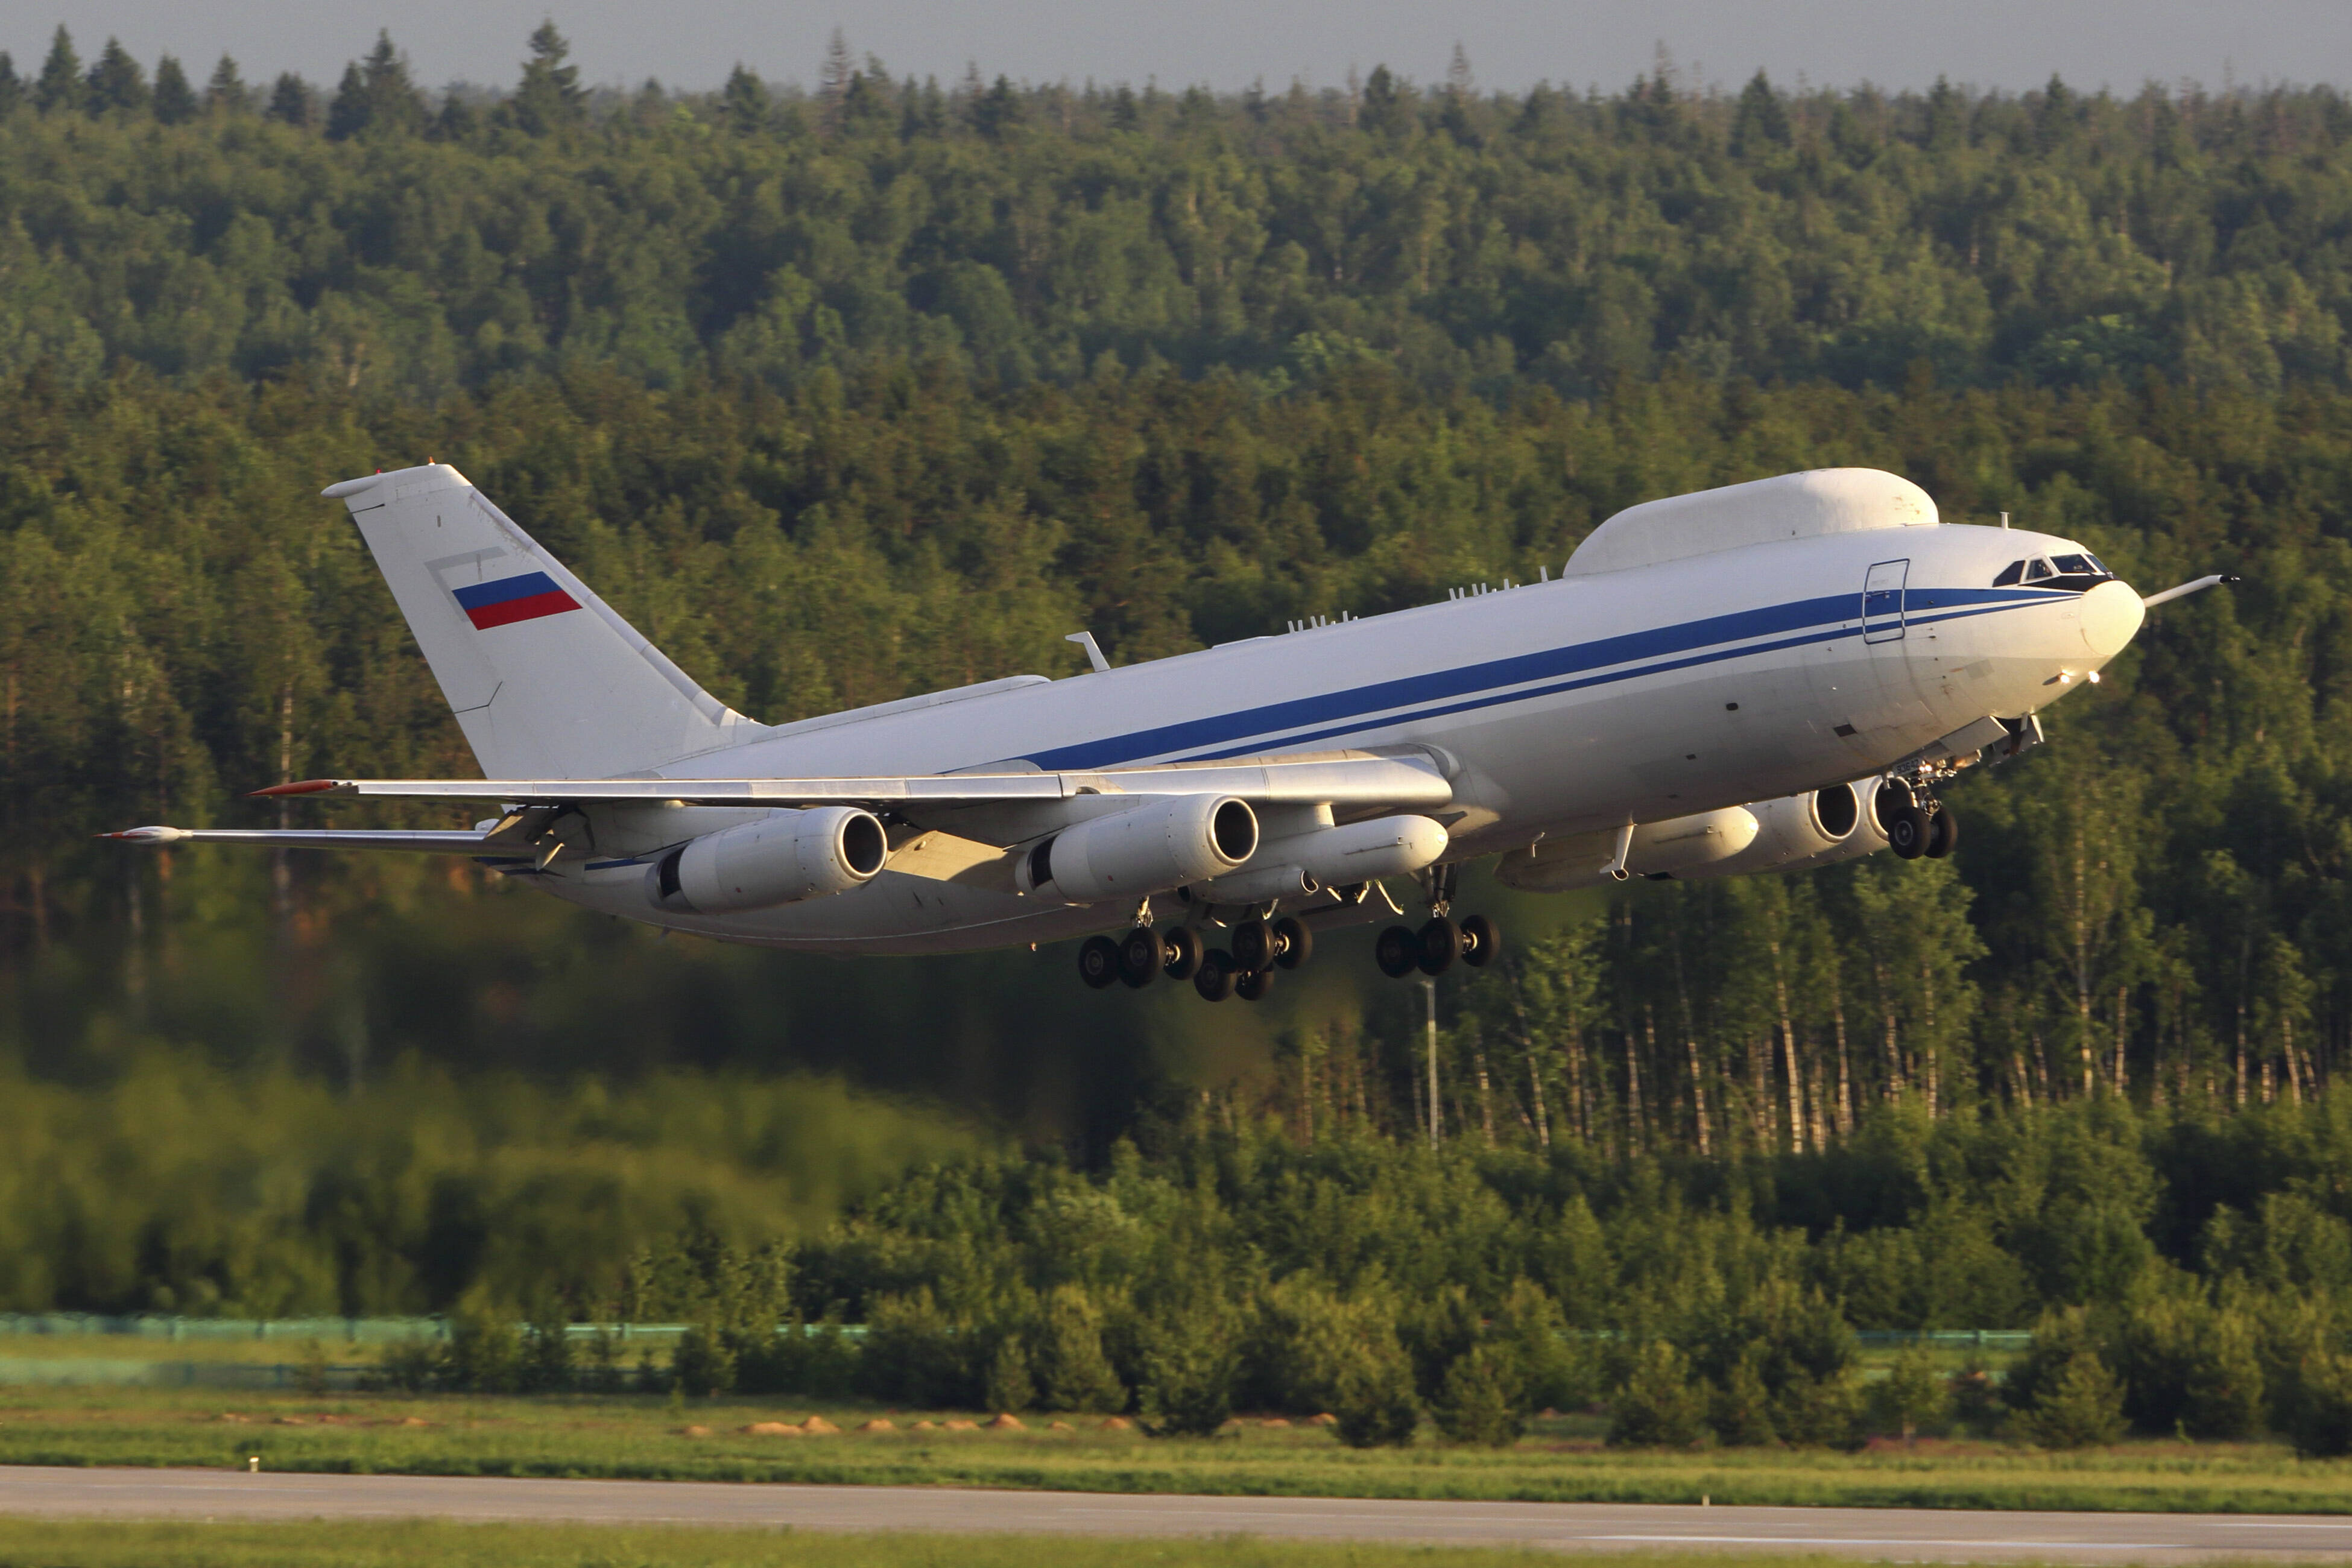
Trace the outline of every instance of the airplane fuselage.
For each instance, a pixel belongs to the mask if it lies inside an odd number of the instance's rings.
[[[1431,748],[1454,784],[1446,861],[1820,788],[1875,773],[1979,719],[2028,715],[2094,676],[2139,626],[2139,598],[2120,582],[2074,588],[1992,584],[2020,557],[2080,552],[2079,544],[2027,531],[1944,524],[1783,540],[1618,571],[1550,580],[1067,679],[1016,684],[912,709],[795,724],[656,771],[676,780],[1041,769],[1046,772],[1402,746]],[[1129,924],[1132,908],[1047,901],[1012,889],[887,868],[865,886],[824,900],[727,916],[673,913],[647,906],[646,867],[657,848],[753,814],[688,806],[693,818],[654,819],[644,808],[588,809],[574,847],[542,866],[515,859],[499,868],[587,908],[724,940],[834,952],[940,952],[1044,942]]]

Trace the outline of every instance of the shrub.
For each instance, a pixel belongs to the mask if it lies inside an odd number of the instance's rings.
[[[682,1335],[673,1355],[671,1373],[674,1386],[688,1394],[715,1397],[736,1388],[739,1363],[738,1350],[729,1336],[711,1324],[695,1324]]]
[[[1029,1359],[1017,1335],[1006,1334],[1002,1338],[991,1358],[982,1385],[982,1404],[984,1408],[1003,1412],[1017,1412],[1030,1408],[1036,1399],[1036,1389],[1031,1374]]]
[[[2352,1453],[2352,1357],[2321,1352],[2306,1358],[2299,1366],[2283,1402],[2285,1431],[2299,1454],[2313,1458],[2337,1458]]]
[[[1034,1365],[1042,1407],[1050,1410],[1112,1412],[1125,1408],[1129,1397],[1104,1349],[1100,1314],[1082,1288],[1064,1285],[1048,1296],[1037,1334]]]
[[[1547,1291],[1527,1279],[1515,1280],[1487,1324],[1485,1342],[1508,1356],[1517,1386],[1517,1398],[1523,1412],[1544,1408],[1568,1409],[1589,1405],[1595,1395],[1596,1368],[1586,1341],[1569,1339],[1562,1308]]]
[[[414,1394],[425,1392],[435,1384],[439,1374],[441,1360],[439,1346],[424,1337],[412,1337],[388,1342],[381,1352],[375,1381],[394,1391]]]
[[[1626,1375],[1612,1405],[1608,1442],[1620,1446],[1688,1447],[1706,1435],[1706,1387],[1694,1378],[1683,1355],[1666,1341],[1652,1341],[1637,1348],[1630,1357]]]
[[[1330,1408],[1337,1418],[1336,1436],[1350,1447],[1402,1447],[1412,1443],[1422,1415],[1411,1363],[1393,1333],[1369,1342],[1362,1356],[1342,1374]]]
[[[1736,1362],[1720,1387],[1714,1389],[1710,1402],[1710,1424],[1719,1441],[1728,1446],[1762,1446],[1777,1442],[1779,1435],[1771,1418],[1772,1395],[1760,1373],[1761,1354],[1752,1350]]]
[[[970,1349],[956,1322],[937,1304],[928,1287],[908,1294],[876,1297],[867,1313],[867,1331],[859,1363],[866,1393],[886,1401],[924,1407],[972,1404],[979,1381],[969,1363]]]
[[[1864,1439],[1862,1401],[1852,1372],[1841,1371],[1822,1376],[1797,1373],[1786,1383],[1773,1401],[1773,1424],[1783,1442],[1798,1447],[1857,1447]]]
[[[2024,1417],[2024,1430],[2031,1440],[2047,1448],[2071,1448],[2101,1446],[2116,1441],[2124,1429],[2124,1387],[2096,1353],[2087,1351],[2074,1355],[2053,1377],[2042,1380],[2034,1403]]]
[[[1505,1447],[1514,1443],[1525,1429],[1521,1386],[1507,1349],[1490,1342],[1479,1344],[1449,1367],[1432,1413],[1446,1439],[1459,1444]]]
[[[1944,1421],[1953,1404],[1952,1390],[1935,1373],[1932,1358],[1923,1347],[1913,1345],[1899,1353],[1890,1368],[1888,1376],[1873,1389],[1870,1402],[1874,1419],[1882,1427],[1911,1441],[1921,1428],[1933,1428]]]
[[[442,1353],[439,1380],[443,1386],[461,1392],[504,1394],[517,1392],[521,1381],[521,1341],[507,1315],[468,1308],[456,1314],[450,1321],[450,1337]]]
[[[1142,1427],[1150,1436],[1213,1436],[1231,1416],[1233,1394],[1239,1370],[1239,1355],[1229,1313],[1214,1310],[1171,1310],[1139,1324],[1139,1352],[1142,1374],[1139,1401]]]
[[[533,1393],[563,1392],[572,1389],[576,1381],[568,1322],[562,1315],[551,1312],[539,1315],[525,1328],[518,1361],[518,1383],[522,1391]]]

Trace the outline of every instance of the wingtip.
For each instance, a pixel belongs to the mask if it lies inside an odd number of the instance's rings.
[[[339,787],[340,781],[330,779],[290,782],[263,788],[251,792],[251,798],[277,797],[319,794],[332,791]]]
[[[150,826],[125,830],[104,833],[94,836],[98,839],[152,845],[171,844],[189,836],[187,830],[163,826]]]

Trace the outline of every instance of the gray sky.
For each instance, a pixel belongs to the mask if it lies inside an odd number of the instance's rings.
[[[2343,0],[1459,0],[1445,5],[1421,0],[1167,0],[1123,6],[1095,0],[1013,0],[994,5],[913,0],[406,0],[398,6],[299,0],[0,0],[0,41],[23,70],[37,65],[58,20],[66,20],[86,61],[111,33],[150,65],[159,53],[177,53],[199,79],[225,48],[254,80],[290,68],[328,83],[388,25],[425,83],[511,81],[529,30],[552,14],[589,80],[634,84],[650,74],[679,88],[714,88],[739,58],[769,79],[811,81],[835,26],[858,54],[877,53],[894,72],[956,77],[972,61],[988,77],[1217,86],[1336,85],[1380,62],[1423,81],[1440,78],[1459,39],[1483,87],[1520,89],[1540,79],[1616,89],[1650,67],[1660,43],[1706,80],[1735,87],[1760,66],[1786,84],[1924,86],[1935,78],[2012,89],[2040,85],[2055,70],[2077,87],[2132,90],[2147,79],[2352,84],[2352,3]]]

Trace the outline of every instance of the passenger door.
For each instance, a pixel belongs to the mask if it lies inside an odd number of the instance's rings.
[[[1908,559],[1879,563],[1868,567],[1863,596],[1863,620],[1865,643],[1882,643],[1903,639],[1905,633],[1905,594],[1907,578]]]

